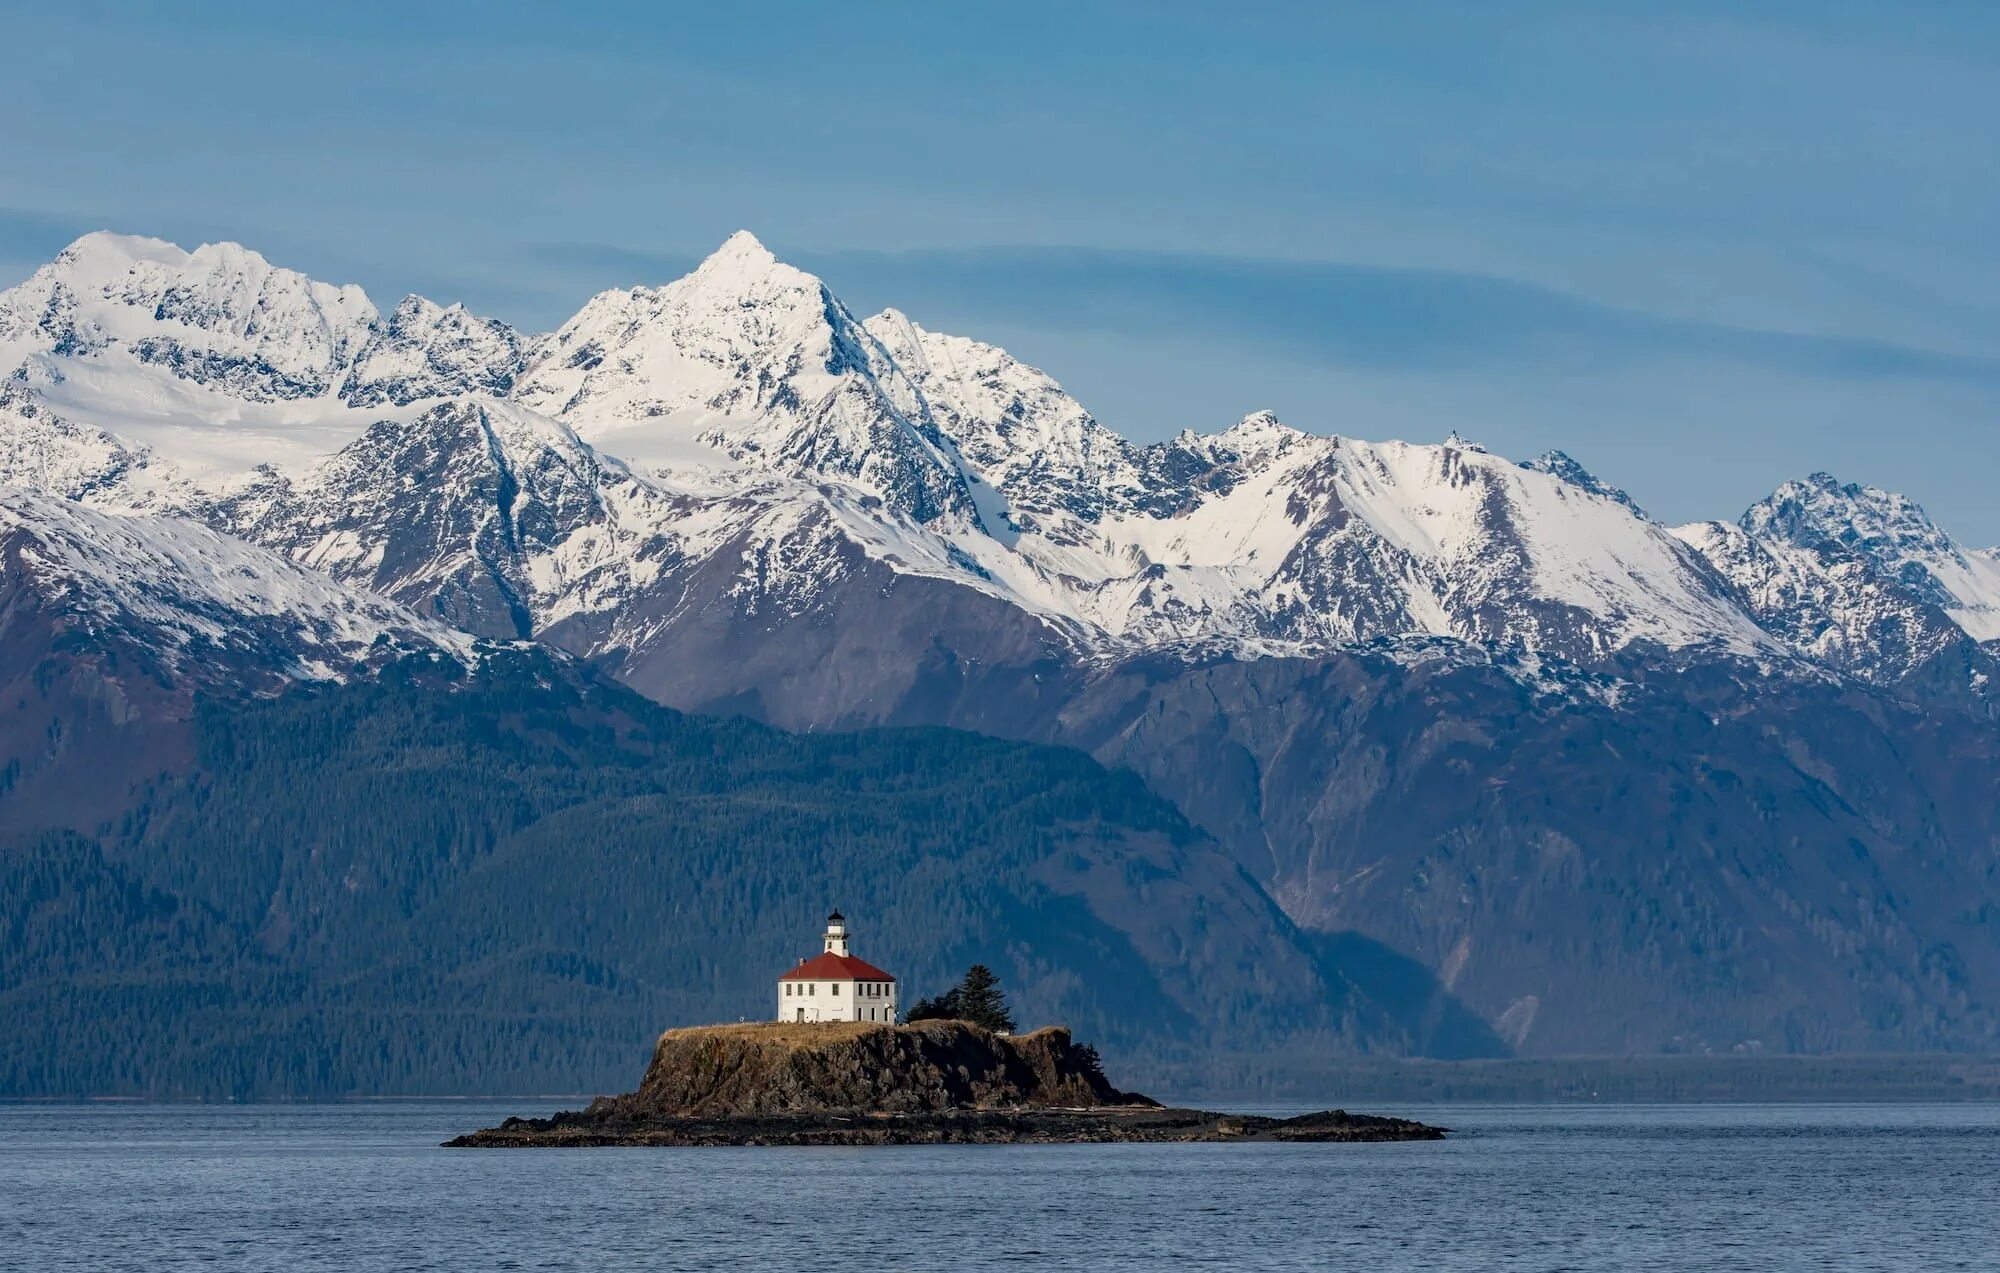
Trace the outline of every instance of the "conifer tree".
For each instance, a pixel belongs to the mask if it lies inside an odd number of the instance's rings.
[[[957,1001],[957,1018],[997,1032],[1011,1032],[1016,1026],[996,975],[982,963],[970,967],[960,984],[951,994]]]
[[[959,1018],[959,989],[955,988],[934,998],[920,998],[904,1013],[904,1021],[909,1022],[928,1020],[950,1020]]]

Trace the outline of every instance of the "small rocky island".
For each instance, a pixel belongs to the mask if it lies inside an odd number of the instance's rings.
[[[663,1034],[639,1090],[545,1119],[516,1119],[445,1142],[450,1147],[528,1147],[1283,1141],[1300,1142],[1435,1140],[1445,1131],[1413,1121],[1329,1111],[1282,1119],[1171,1108],[1110,1086],[1092,1049],[1074,1043],[1068,1031],[1056,1026],[1013,1037],[953,1019],[899,1025],[861,1021],[775,1022],[676,1029]]]

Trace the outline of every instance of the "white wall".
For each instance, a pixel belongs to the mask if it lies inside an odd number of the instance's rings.
[[[776,1020],[813,1022],[854,1020],[887,1024],[895,1021],[898,1006],[896,982],[879,983],[844,980],[840,981],[781,981],[778,986]],[[873,994],[867,991],[870,986],[879,987]]]

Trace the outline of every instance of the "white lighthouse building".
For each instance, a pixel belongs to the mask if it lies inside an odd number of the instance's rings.
[[[850,954],[846,919],[837,910],[828,917],[822,954],[802,961],[778,979],[778,1020],[789,1022],[853,1021],[895,1023],[897,1011],[897,982],[894,976]]]

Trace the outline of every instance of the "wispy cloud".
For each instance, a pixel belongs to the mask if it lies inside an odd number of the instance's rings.
[[[1911,378],[2000,386],[2000,361],[1887,342],[1756,329],[1658,316],[1613,307],[1519,280],[1454,271],[1077,248],[993,248],[971,250],[810,254],[803,262],[870,305],[895,304],[923,320],[926,306],[951,315],[988,313],[997,321],[1059,330],[1204,337],[1255,347],[1264,357],[1282,356],[1314,365],[1386,371],[1509,369],[1569,374],[1690,359],[1721,360],[1795,374],[1849,378]]]
[[[539,266],[571,273],[581,278],[602,279],[594,286],[602,287],[660,283],[680,277],[694,269],[701,259],[698,255],[657,251],[606,243],[575,241],[544,241],[521,244],[519,250],[522,258]]]

